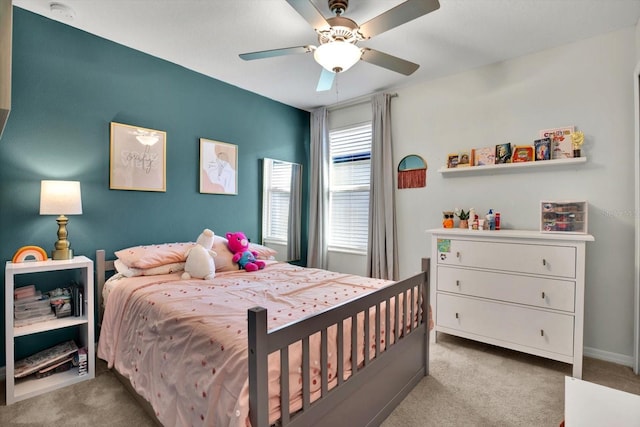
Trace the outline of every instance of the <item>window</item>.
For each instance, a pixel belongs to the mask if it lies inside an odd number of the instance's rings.
[[[289,222],[289,209],[291,185],[292,163],[269,159],[265,159],[264,172],[264,191],[263,195],[264,199],[263,214],[263,239],[286,243],[288,234]]]
[[[329,233],[328,244],[331,249],[341,249],[352,250],[361,252],[367,250],[369,215],[369,203],[371,152],[371,122],[329,132],[330,147],[329,206]]]

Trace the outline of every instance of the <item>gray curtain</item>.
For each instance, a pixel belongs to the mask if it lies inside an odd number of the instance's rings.
[[[368,236],[367,269],[368,276],[375,278],[398,280],[398,260],[395,206],[393,154],[391,136],[391,114],[390,110],[391,94],[377,94],[372,99],[372,137],[369,215],[371,219]]]
[[[301,222],[301,183],[302,165],[295,163],[291,164],[291,182],[290,189],[289,212],[289,227],[287,235],[287,260],[300,260]]]
[[[327,194],[328,182],[329,149],[328,130],[328,111],[324,106],[313,111],[311,115],[310,168],[310,194],[307,266],[312,267],[326,269],[328,265],[327,254],[327,244],[325,232],[327,226],[325,222],[328,218],[328,198]]]

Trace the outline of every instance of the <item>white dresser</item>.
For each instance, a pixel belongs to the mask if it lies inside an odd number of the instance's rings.
[[[572,364],[574,377],[582,378],[584,305],[585,273],[585,243],[595,239],[589,234],[551,234],[521,230],[480,231],[454,228],[427,230],[432,236],[431,267],[431,301],[435,324],[435,330]]]

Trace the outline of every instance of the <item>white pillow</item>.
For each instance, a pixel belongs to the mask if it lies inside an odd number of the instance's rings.
[[[150,245],[145,245],[127,248],[115,252],[116,257],[123,262],[126,266],[141,269],[146,269],[159,266],[186,261],[186,252],[196,244],[193,242],[178,242],[174,243],[169,243]]]
[[[114,266],[117,272],[126,277],[148,276],[170,274],[176,272],[183,271],[184,269],[185,262],[171,263],[154,267],[143,269],[132,267],[128,267],[124,262],[117,258],[114,262]]]

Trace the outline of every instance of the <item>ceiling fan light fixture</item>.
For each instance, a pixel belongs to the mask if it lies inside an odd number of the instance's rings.
[[[353,44],[345,41],[336,40],[336,41],[331,42],[320,45],[314,52],[314,59],[325,69],[334,73],[343,72],[347,70],[360,60],[362,53],[360,48]]]

